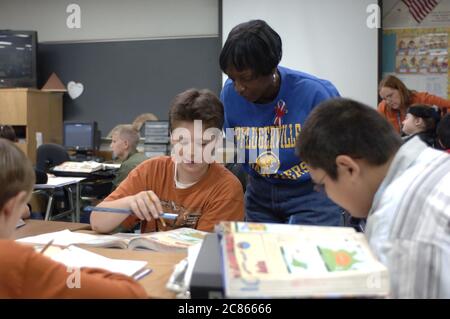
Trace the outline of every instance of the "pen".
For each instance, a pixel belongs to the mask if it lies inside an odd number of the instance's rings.
[[[53,238],[50,242],[48,242],[40,252],[40,254],[43,254],[52,244],[54,240]]]
[[[105,207],[85,206],[84,211],[90,212],[95,211],[104,212],[117,213],[128,214],[132,214],[132,211],[128,209],[113,208]],[[172,220],[175,220],[178,216],[178,214],[168,213],[164,213],[160,215],[160,219],[161,218]]]
[[[137,281],[141,279],[152,272],[152,269],[148,268],[147,268],[146,269],[142,271],[137,273],[133,278]]]

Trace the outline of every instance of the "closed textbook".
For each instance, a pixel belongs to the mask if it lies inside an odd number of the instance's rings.
[[[388,295],[389,289],[389,278],[387,268],[378,261],[372,253],[363,234],[355,232],[352,228],[266,224],[235,222],[227,222],[220,225],[222,235],[221,247],[223,258],[225,296],[232,298],[281,298],[304,297],[383,297]]]
[[[94,247],[113,248],[136,250],[147,249],[157,251],[186,251],[188,247],[202,242],[203,239],[207,233],[205,232],[189,228],[180,228],[163,232],[157,232],[141,234],[134,234],[120,233],[112,235],[103,235],[74,232],[67,230],[23,238],[16,241],[23,243],[43,245],[53,239],[53,245],[59,246],[80,245],[86,245]]]

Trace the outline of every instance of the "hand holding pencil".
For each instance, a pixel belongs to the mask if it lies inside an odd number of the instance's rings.
[[[124,208],[93,207],[86,207],[85,210],[87,211],[91,211],[116,213],[133,214],[141,220],[149,221],[153,219],[160,219],[162,225],[166,227],[165,221],[162,218],[175,219],[171,216],[175,214],[168,214],[164,213],[159,199],[156,194],[152,191],[143,191],[135,195],[131,196],[130,195],[127,205],[130,209]]]

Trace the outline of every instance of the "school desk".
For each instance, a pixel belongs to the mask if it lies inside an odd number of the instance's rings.
[[[136,251],[120,249],[97,248],[89,247],[85,245],[80,245],[80,247],[109,258],[133,260],[143,260],[149,262],[147,267],[152,269],[152,272],[140,280],[138,281],[144,288],[150,298],[156,298],[171,299],[175,298],[176,294],[165,287],[173,271],[175,265],[188,255],[187,253],[179,252],[164,252],[142,251]]]
[[[18,239],[26,237],[38,235],[46,233],[54,232],[63,230],[68,229],[72,231],[85,230],[90,230],[90,224],[80,223],[65,222],[55,221],[51,221],[37,220],[27,219],[24,226],[16,229],[14,235],[14,239]]]

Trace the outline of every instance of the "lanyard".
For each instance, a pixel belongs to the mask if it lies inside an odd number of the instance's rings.
[[[401,111],[399,111],[401,110],[397,111],[397,119],[398,125],[400,132],[400,134],[402,129],[401,116]]]

